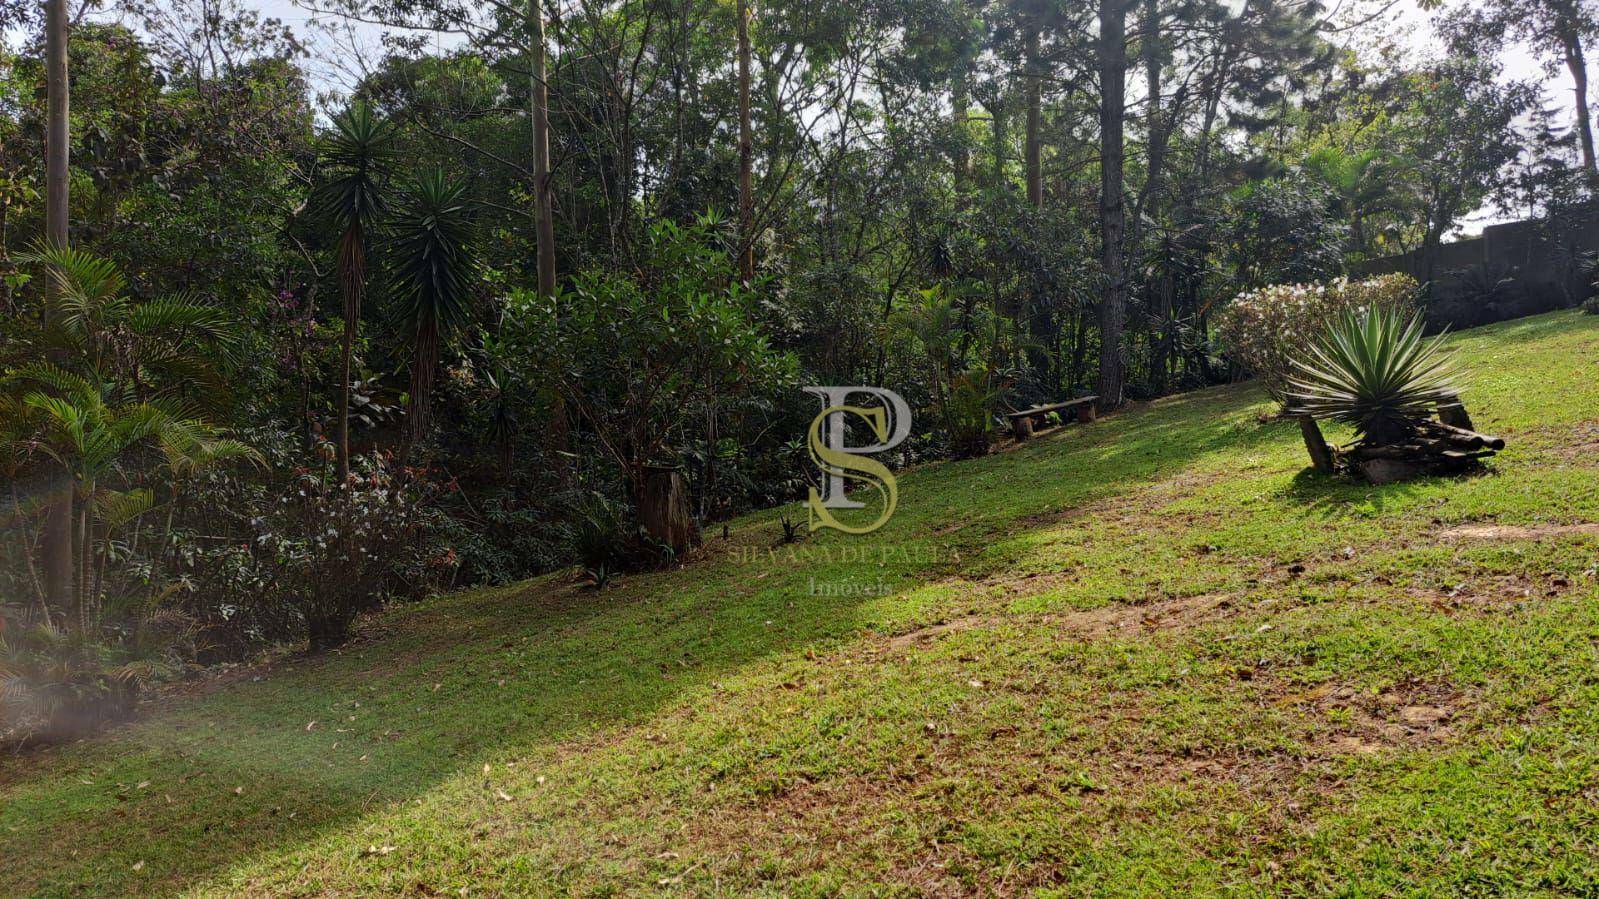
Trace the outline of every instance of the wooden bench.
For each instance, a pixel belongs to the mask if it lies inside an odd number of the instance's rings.
[[[1063,418],[1068,411],[1074,412],[1077,421],[1085,423],[1095,421],[1097,396],[1086,396],[1058,403],[1041,405],[1007,414],[1006,418],[1010,421],[1015,438],[1019,442],[1028,440],[1033,434],[1035,427],[1043,424],[1045,416],[1053,412],[1061,413]]]

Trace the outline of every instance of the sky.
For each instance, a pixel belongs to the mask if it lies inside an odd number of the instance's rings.
[[[1439,44],[1430,23],[1431,14],[1422,11],[1414,0],[1397,0],[1387,14],[1381,17],[1373,27],[1374,31],[1397,37],[1420,53],[1435,52]],[[292,0],[244,0],[263,14],[287,22],[299,32],[310,32],[313,20],[326,24],[334,21],[329,17],[315,15]],[[347,29],[350,33],[338,37],[336,43],[328,44],[319,38],[315,42],[318,50],[348,49],[352,39],[355,46],[368,52],[373,62],[379,55],[383,28],[363,23],[352,23]],[[1544,79],[1543,69],[1525,48],[1513,48],[1505,57],[1506,77]],[[1365,16],[1386,4],[1385,0],[1346,0],[1334,14],[1338,16]],[[1561,72],[1549,82],[1551,97],[1566,111],[1571,108],[1569,79]],[[338,67],[322,59],[319,74],[326,87],[340,87]],[[1452,4],[1469,3],[1473,0],[1452,0]]]

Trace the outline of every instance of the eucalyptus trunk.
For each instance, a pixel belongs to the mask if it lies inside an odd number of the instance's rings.
[[[737,19],[739,131],[738,147],[739,155],[738,191],[739,195],[739,274],[741,283],[748,286],[754,279],[754,211],[752,167],[753,149],[751,102],[751,45],[749,33],[750,12],[747,0],[737,0]]]
[[[46,0],[46,84],[47,88],[45,241],[63,249],[68,245],[69,147],[68,17],[65,0]],[[65,610],[74,600],[73,515],[72,478],[64,467],[52,475],[49,502],[44,517],[42,551],[47,596],[56,607]],[[59,309],[59,289],[52,278],[47,280],[48,305],[51,310]]]
[[[967,141],[968,126],[970,118],[970,96],[966,73],[962,71],[955,76],[952,91],[952,120],[956,132],[952,158],[953,172],[953,182],[958,201],[964,208],[971,178],[971,156]]]
[[[553,206],[549,151],[548,90],[546,76],[547,67],[544,20],[536,0],[529,0],[528,24],[531,33],[529,50],[532,64],[531,111],[535,200],[535,225],[537,249],[537,283],[539,296],[546,299],[555,292],[555,243],[553,221]]]
[[[1041,209],[1043,205],[1043,181],[1041,155],[1042,105],[1042,63],[1040,59],[1040,38],[1037,26],[1030,28],[1026,38],[1026,128],[1024,152],[1027,202],[1033,209]]]
[[[1586,67],[1585,53],[1580,36],[1576,28],[1564,22],[1559,29],[1559,37],[1566,66],[1573,79],[1573,87],[1576,124],[1582,156],[1583,169],[1591,181],[1599,181],[1599,164],[1596,160],[1595,144],[1588,98],[1588,79]]]
[[[544,19],[537,0],[528,0],[529,51],[531,62],[531,118],[533,153],[535,224],[537,259],[537,292],[541,299],[547,300],[554,295],[556,287],[556,258],[553,216],[553,187],[550,158],[546,36]],[[556,472],[564,481],[566,474],[565,453],[570,449],[570,420],[564,401],[559,394],[554,394],[549,412],[549,445]],[[508,448],[502,455],[508,460],[511,455]]]

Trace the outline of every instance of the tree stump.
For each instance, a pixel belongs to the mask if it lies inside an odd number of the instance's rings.
[[[680,468],[673,466],[647,466],[644,487],[639,509],[640,521],[646,533],[659,542],[671,548],[679,556],[698,543],[698,532],[690,512],[690,507]]]
[[[1476,431],[1469,415],[1457,396],[1451,396],[1449,401],[1442,403],[1438,406],[1437,413],[1439,419],[1443,424],[1466,431]]]
[[[1020,416],[1012,419],[1011,423],[1014,437],[1017,442],[1024,442],[1030,439],[1033,434],[1033,430],[1031,417],[1027,416]]]
[[[1309,415],[1298,415],[1301,433],[1315,470],[1325,473],[1334,473],[1335,467],[1333,451],[1326,442],[1315,420]]]

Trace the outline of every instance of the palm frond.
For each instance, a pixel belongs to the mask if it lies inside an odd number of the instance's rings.
[[[355,101],[334,119],[334,131],[323,143],[320,155],[322,166],[331,176],[319,186],[312,200],[313,214],[343,230],[375,221],[384,211],[384,186],[399,154],[395,141],[397,132],[393,124],[375,114],[370,105],[364,101]]]
[[[399,298],[398,316],[411,332],[417,333],[430,324],[444,334],[466,323],[480,265],[476,255],[473,207],[467,197],[465,184],[450,180],[442,170],[435,170],[416,178],[389,228],[387,249]]]
[[[138,334],[148,336],[162,336],[201,337],[227,353],[234,351],[243,339],[244,332],[238,321],[224,310],[198,303],[193,297],[180,295],[158,299],[139,304],[129,312],[127,319],[129,326]]]
[[[80,248],[38,242],[29,250],[14,257],[20,262],[45,266],[50,279],[64,296],[72,297],[79,304],[108,301],[120,296],[126,287],[126,280],[114,261]]]
[[[146,488],[139,488],[128,491],[102,490],[97,492],[94,501],[96,514],[108,528],[116,529],[154,507],[154,492]]]

